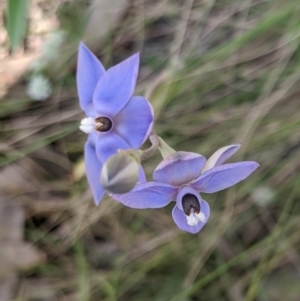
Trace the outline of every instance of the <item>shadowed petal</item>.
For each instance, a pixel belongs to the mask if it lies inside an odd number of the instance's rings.
[[[131,147],[136,149],[140,147],[144,142],[152,131],[154,115],[153,114],[153,110],[151,105],[144,97],[136,96],[131,98],[125,106],[114,118],[115,130]]]
[[[196,226],[192,226],[188,225],[187,221],[187,217],[185,213],[176,206],[173,209],[172,214],[174,221],[179,228],[184,231],[195,234],[196,233],[200,231],[207,222],[209,218],[210,214],[210,210],[209,206],[207,202],[203,200],[202,199],[200,204],[201,208],[201,212],[205,215],[206,221],[204,222],[199,222]]]
[[[95,89],[99,80],[104,74],[105,70],[101,63],[91,51],[81,42],[79,48],[78,54],[77,73],[77,84],[80,106],[87,116],[92,117],[95,115],[93,107],[93,97]]]
[[[200,175],[202,169],[205,164],[206,160],[203,156],[195,153],[187,152],[177,152],[170,155],[159,164],[155,170],[153,174],[153,179],[159,182],[167,183],[174,186],[180,186],[188,183],[196,178]]]
[[[100,162],[105,163],[108,158],[115,154],[116,154],[119,149],[128,149],[130,148],[128,144],[118,135],[112,131],[109,132],[103,135],[99,136],[96,142],[96,150],[97,156],[100,161]]]
[[[93,193],[95,205],[99,205],[100,202],[104,194],[104,189],[101,187],[100,182],[100,175],[102,167],[102,165],[99,161],[96,155],[95,148],[88,142],[86,142],[85,147],[84,158],[85,156],[85,165],[87,178],[90,186]]]
[[[216,166],[218,166],[225,162],[228,158],[229,158],[239,149],[241,145],[239,144],[235,144],[237,145],[231,145],[223,147],[216,151],[207,161],[202,171],[202,173]]]
[[[116,195],[116,194],[112,195],[113,199],[117,200],[126,206],[137,209],[157,208],[161,208],[167,205],[174,199],[178,189],[169,185],[161,183],[153,182],[149,182],[147,183],[143,183],[137,184],[135,188],[129,193]]]
[[[194,181],[190,185],[195,189],[201,192],[208,193],[213,193],[227,188],[232,186],[245,179],[254,171],[259,167],[258,163],[251,161],[245,161],[241,162],[234,163],[221,165],[209,170],[200,176]]]
[[[130,99],[134,91],[136,83],[138,73],[139,63],[139,54],[135,54],[126,60],[115,66],[109,69],[105,74],[99,81],[95,91],[93,100],[96,111],[98,114],[107,116],[112,117],[120,111]]]

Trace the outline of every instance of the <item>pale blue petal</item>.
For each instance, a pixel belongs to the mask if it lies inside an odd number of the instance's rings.
[[[93,194],[95,204],[98,206],[104,194],[104,189],[101,187],[99,179],[100,179],[100,175],[102,167],[102,165],[99,161],[96,155],[95,148],[88,142],[86,142],[84,155],[85,161],[86,175]]]
[[[161,183],[153,182],[146,183],[141,183],[137,184],[135,188],[130,192],[125,194],[121,194],[117,195],[117,194],[112,195],[113,199],[114,199],[131,208],[140,209],[157,208],[161,208],[169,204],[175,197],[178,189],[169,185]]]
[[[144,97],[136,96],[132,97],[122,110],[114,117],[114,129],[132,148],[137,149],[141,146],[148,137],[152,130],[154,117],[153,110],[151,105]]]
[[[234,154],[235,154],[240,147],[242,145],[238,144],[234,144],[236,145],[231,145],[223,147],[217,150],[207,161],[202,171],[202,173],[216,166],[218,166],[222,164]]]
[[[117,65],[109,69],[105,74],[99,81],[96,88],[93,99],[95,109],[99,116],[103,116],[101,115],[112,117],[115,115],[124,107],[131,97],[134,91],[136,83],[138,73],[139,63],[139,54],[136,54],[131,57]]]
[[[206,160],[204,156],[194,153],[188,152],[184,152],[180,151],[170,155],[159,164],[155,170],[153,174],[153,179],[159,182],[167,183],[174,186],[180,186],[188,183],[196,178],[200,175],[202,169],[205,164]]]
[[[109,132],[99,136],[97,139],[96,144],[96,151],[98,159],[104,164],[107,160],[109,158],[113,155],[117,153],[119,149],[128,149],[130,148],[128,144],[117,134],[113,131]]]
[[[92,131],[92,132],[88,134],[88,142],[94,147],[96,146],[96,142],[99,136],[96,131]]]
[[[209,218],[210,214],[210,208],[207,202],[203,200],[202,199],[200,204],[201,210],[201,211],[205,216],[207,221],[203,222],[199,222],[196,226],[192,226],[188,225],[187,221],[187,217],[185,213],[176,206],[173,209],[172,214],[174,221],[179,228],[184,231],[187,232],[194,234],[199,232],[207,222]]]
[[[81,42],[79,46],[78,56],[77,71],[77,86],[79,98],[80,106],[87,116],[92,117],[95,115],[93,105],[93,97],[95,89],[99,80],[105,73],[105,69],[100,62],[92,52]]]
[[[223,190],[236,184],[241,181],[245,179],[260,166],[258,163],[251,161],[244,161],[240,162],[228,164],[224,164],[211,169],[204,173],[197,179],[190,184],[195,189],[201,192],[208,193],[212,193]]]

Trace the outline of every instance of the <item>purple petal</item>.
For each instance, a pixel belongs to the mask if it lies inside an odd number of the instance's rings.
[[[218,166],[222,164],[223,163],[235,153],[239,149],[241,145],[239,144],[235,144],[237,145],[231,145],[221,148],[214,153],[207,161],[202,171],[202,173],[216,166]]]
[[[174,199],[178,189],[169,185],[161,183],[153,182],[146,183],[141,183],[137,184],[135,188],[131,192],[124,194],[116,194],[112,195],[113,199],[117,200],[126,206],[137,209],[157,208],[161,208],[167,205]]]
[[[101,63],[91,51],[81,42],[79,48],[78,54],[77,73],[77,84],[80,106],[87,116],[94,117],[95,114],[93,106],[93,97],[95,89],[100,78],[105,74],[105,70]]]
[[[153,176],[154,180],[160,182],[167,183],[174,186],[180,186],[188,183],[193,180],[199,176],[204,165],[206,161],[205,157],[201,155],[195,153],[187,152],[177,152],[170,155],[160,163],[154,171]]]
[[[259,167],[258,163],[251,161],[244,161],[240,162],[228,164],[224,164],[211,169],[204,173],[191,183],[191,186],[195,189],[201,192],[208,193],[213,193],[227,188],[232,186],[245,179],[254,171]]]
[[[200,204],[201,208],[201,212],[205,215],[207,221],[203,222],[199,222],[196,226],[192,226],[188,225],[187,221],[187,217],[185,213],[176,206],[173,209],[172,214],[174,221],[179,228],[184,231],[195,234],[199,232],[207,222],[209,218],[210,214],[210,210],[209,206],[207,202],[203,200],[202,199]]]
[[[128,149],[130,148],[128,144],[118,135],[112,131],[109,132],[103,135],[99,136],[96,142],[96,150],[97,156],[100,161],[100,162],[105,163],[108,158],[115,154],[116,154],[119,149]]]
[[[115,130],[131,147],[136,149],[140,147],[148,137],[152,130],[154,116],[152,106],[144,97],[136,96],[131,98],[125,106],[114,118]]]
[[[147,181],[146,178],[144,170],[142,166],[141,165],[139,169],[138,182],[143,183]]]
[[[100,79],[98,83],[95,91],[93,100],[96,111],[99,115],[103,115],[111,117],[115,115],[124,107],[131,97],[134,91],[136,83],[138,73],[139,63],[139,54],[136,54],[131,57],[117,65],[109,69],[104,76]]]
[[[92,131],[92,132],[88,134],[88,141],[94,148],[96,144],[97,139],[98,141],[99,136],[96,131]]]
[[[104,194],[104,189],[101,187],[100,182],[100,175],[102,167],[102,165],[99,161],[96,155],[95,148],[88,142],[86,142],[85,147],[84,158],[85,156],[85,165],[87,178],[92,191],[94,197],[94,201],[97,206],[100,202]]]

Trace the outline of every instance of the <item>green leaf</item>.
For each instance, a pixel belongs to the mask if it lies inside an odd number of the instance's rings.
[[[13,51],[20,45],[26,33],[27,13],[28,4],[29,0],[6,0],[8,1],[7,6],[7,29],[10,41],[10,46]]]

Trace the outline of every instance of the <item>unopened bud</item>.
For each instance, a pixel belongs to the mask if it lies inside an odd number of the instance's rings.
[[[121,154],[119,153],[109,158],[103,166],[100,178],[100,182],[103,188],[107,190],[108,192],[116,194],[120,194],[128,192],[134,188],[138,180],[139,166],[136,160],[132,156],[125,154]]]

